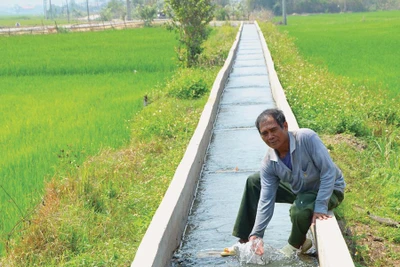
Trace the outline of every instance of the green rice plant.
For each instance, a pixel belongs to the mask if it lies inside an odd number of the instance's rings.
[[[86,75],[81,77],[59,76],[54,83],[46,83],[42,76],[32,77],[21,77],[17,80],[23,85],[32,84],[32,94],[22,92],[16,87],[11,87],[9,94],[3,96],[1,101],[3,130],[1,130],[0,146],[4,153],[0,156],[2,184],[13,198],[17,200],[18,206],[11,202],[9,197],[0,192],[2,207],[6,212],[2,213],[2,233],[8,232],[20,216],[16,216],[17,209],[30,210],[38,201],[42,194],[43,182],[55,174],[62,176],[67,175],[71,169],[79,167],[87,156],[97,153],[102,147],[120,147],[128,142],[131,134],[130,121],[133,114],[143,106],[142,102],[143,96],[149,88],[154,87],[171,73],[143,73],[139,74],[125,73],[109,75]]]
[[[380,12],[331,14],[300,16],[288,16],[288,26],[279,27],[280,31],[287,32],[291,36],[303,57],[308,61],[316,65],[322,65],[328,68],[329,72],[346,77],[350,77],[353,82],[359,85],[369,84],[374,88],[382,88],[389,90],[394,96],[400,92],[400,84],[398,78],[400,67],[398,63],[400,52],[398,48],[400,44],[400,11],[382,11]]]
[[[167,98],[164,91],[162,99],[153,102],[137,114],[131,121],[132,137],[131,144],[120,150],[105,149],[97,156],[91,158],[69,175],[64,176],[62,181],[53,181],[59,185],[55,188],[49,187],[40,212],[52,209],[47,216],[42,215],[34,219],[30,225],[26,224],[28,232],[20,242],[27,248],[23,252],[17,250],[18,235],[11,240],[9,248],[17,248],[10,256],[14,265],[66,266],[93,265],[129,265],[153,215],[159,204],[192,135],[206,100],[205,96],[197,100],[184,100],[178,101],[174,98]],[[205,78],[209,87],[213,80]],[[154,99],[153,93],[149,93],[149,99]]]
[[[175,35],[161,28],[131,30],[42,36],[14,36],[0,39],[0,55],[7,60],[0,63],[1,67],[9,70],[0,73],[0,122],[2,126],[0,130],[0,176],[0,200],[1,204],[0,221],[0,235],[3,245],[11,231],[18,232],[20,227],[30,216],[30,212],[35,208],[42,198],[44,183],[55,176],[61,179],[82,166],[84,160],[106,148],[117,148],[129,143],[131,132],[130,123],[135,113],[143,108],[143,99],[144,95],[166,80],[175,70],[174,53]],[[99,211],[104,210],[95,190],[88,195],[88,205]]]
[[[144,72],[173,71],[177,65],[172,59],[174,54],[162,48],[176,45],[176,40],[171,37],[171,33],[159,27],[151,30],[151,35],[147,29],[129,29],[122,31],[108,31],[87,33],[83,32],[71,34],[55,34],[40,36],[27,35],[23,36],[13,36],[6,38],[0,38],[0,57],[4,60],[0,61],[0,76],[55,75],[98,74],[120,72]]]

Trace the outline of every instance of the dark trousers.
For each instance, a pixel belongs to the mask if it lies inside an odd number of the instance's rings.
[[[290,211],[290,216],[292,224],[291,234],[288,241],[293,246],[298,247],[304,243],[308,230],[311,225],[311,221],[313,214],[317,192],[313,191],[304,193],[300,193],[296,196],[291,190],[289,184],[281,182],[277,190],[276,199],[276,203],[287,203],[292,204]],[[241,239],[247,239],[253,228],[257,212],[257,208],[261,190],[260,173],[258,172],[248,177],[242,198],[241,204],[239,210],[233,230],[233,235]],[[343,193],[335,190],[332,195],[329,202],[328,209],[330,210],[338,206],[344,198]]]

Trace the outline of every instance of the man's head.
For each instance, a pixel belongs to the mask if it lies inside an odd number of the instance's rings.
[[[274,149],[278,150],[278,152],[282,152],[287,150],[289,145],[288,134],[288,125],[286,121],[285,117],[282,111],[278,109],[267,109],[261,113],[258,117],[256,121],[256,126],[259,132],[261,137],[266,144],[270,147]]]
[[[284,124],[286,121],[286,119],[282,111],[278,109],[266,109],[258,116],[255,124],[260,134],[260,123],[265,120],[270,116],[274,119],[281,128],[284,128]]]

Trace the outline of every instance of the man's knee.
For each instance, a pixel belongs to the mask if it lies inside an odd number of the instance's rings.
[[[257,172],[251,175],[247,178],[247,187],[254,188],[254,187],[259,188],[261,188],[260,175],[260,174],[261,173]]]
[[[290,215],[292,222],[301,220],[299,221],[311,220],[313,214],[313,210],[307,207],[299,207],[294,204],[293,204],[290,209]]]
[[[344,198],[344,194],[342,192],[335,190],[334,191],[329,201],[328,206],[328,210],[331,210],[339,206],[341,202],[342,202]]]

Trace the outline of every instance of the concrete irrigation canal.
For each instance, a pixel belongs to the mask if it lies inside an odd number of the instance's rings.
[[[244,263],[239,257],[221,257],[219,253],[225,247],[232,246],[238,239],[231,235],[247,176],[257,171],[266,151],[266,146],[261,139],[255,126],[255,119],[264,109],[277,107],[283,110],[287,118],[290,130],[298,128],[297,123],[283,93],[276,75],[265,41],[257,24],[243,24],[226,63],[215,81],[209,100],[204,110],[197,129],[179,166],[173,180],[142,241],[132,265],[136,267],[159,266],[255,266]],[[284,258],[277,250],[285,245],[290,232],[291,224],[289,214],[289,204],[276,204],[274,216],[266,231],[264,238],[268,259],[262,264],[269,266],[354,266],[342,237],[339,228],[332,230],[336,222],[334,218],[329,222],[334,225],[325,225],[326,230],[320,233],[320,237],[333,242],[324,242],[317,237],[320,259],[308,256],[289,260]],[[329,254],[329,246],[336,246],[336,257],[345,258],[339,265]]]

